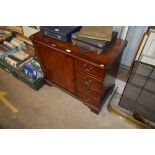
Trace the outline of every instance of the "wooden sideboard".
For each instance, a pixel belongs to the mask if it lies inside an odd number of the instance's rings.
[[[98,114],[108,96],[112,91],[114,87],[117,74],[119,66],[123,51],[127,44],[127,42],[123,40],[118,39],[114,42],[110,48],[105,51],[103,55],[97,55],[96,52],[91,52],[87,53],[82,51],[79,47],[75,46],[70,42],[66,43],[55,39],[49,38],[39,32],[31,36],[32,41],[38,58],[40,62],[42,69],[44,73],[45,80],[49,86],[50,85],[56,86],[60,88],[71,95],[80,100],[85,104],[93,111]]]

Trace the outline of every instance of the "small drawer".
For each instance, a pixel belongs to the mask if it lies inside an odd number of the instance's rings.
[[[76,90],[79,91],[80,91],[91,96],[97,100],[101,101],[103,99],[104,95],[104,91],[102,91],[100,92],[93,89],[88,86],[84,85],[77,81],[76,84]]]
[[[75,60],[75,67],[82,70],[82,71],[92,74],[92,75],[97,77],[103,79],[104,75],[104,69],[102,68],[100,68],[86,62],[78,60]]]
[[[85,86],[89,86],[93,88],[95,88],[100,91],[104,90],[103,89],[103,81],[97,79],[87,75],[82,72],[78,70],[75,70],[75,80],[76,82],[80,82],[81,84]]]
[[[59,42],[54,39],[43,37],[42,39],[38,39],[37,42],[39,42],[41,44],[45,45],[50,46],[51,49],[54,49],[52,48],[66,52],[67,48],[68,49],[67,45],[63,46],[61,46]]]
[[[82,101],[88,105],[98,108],[98,107],[100,103],[100,101],[94,100],[93,97],[92,97],[87,94],[82,93],[84,92],[77,91],[77,95]]]

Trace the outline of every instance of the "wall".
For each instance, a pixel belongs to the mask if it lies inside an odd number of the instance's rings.
[[[113,32],[114,31],[118,32],[118,36],[116,37],[123,39],[125,39],[127,33],[128,27],[129,26],[114,26],[113,28]]]
[[[129,68],[133,60],[135,54],[137,50],[139,44],[144,32],[146,32],[148,27],[146,26],[130,26],[128,30],[128,31],[126,38],[127,42],[128,40],[128,44],[125,50],[124,51],[121,62],[122,65],[128,68],[128,66]]]

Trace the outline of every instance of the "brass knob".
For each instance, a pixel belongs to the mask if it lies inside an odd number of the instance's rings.
[[[56,47],[56,45],[54,44],[50,44],[54,47]]]
[[[101,66],[99,67],[104,68],[104,65],[102,64],[99,65]]]
[[[70,49],[66,49],[66,52],[71,53],[71,50]]]
[[[56,45],[52,43],[53,44],[49,44],[49,46],[56,47]]]

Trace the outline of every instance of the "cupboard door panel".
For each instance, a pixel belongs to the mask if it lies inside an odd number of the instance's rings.
[[[36,51],[43,69],[45,78],[46,79],[64,88],[73,93],[75,92],[74,89],[74,83],[73,78],[74,74],[73,69],[73,59],[69,56],[62,53],[61,53],[55,49],[51,48],[47,46],[43,46],[42,44],[37,43],[37,51]]]

